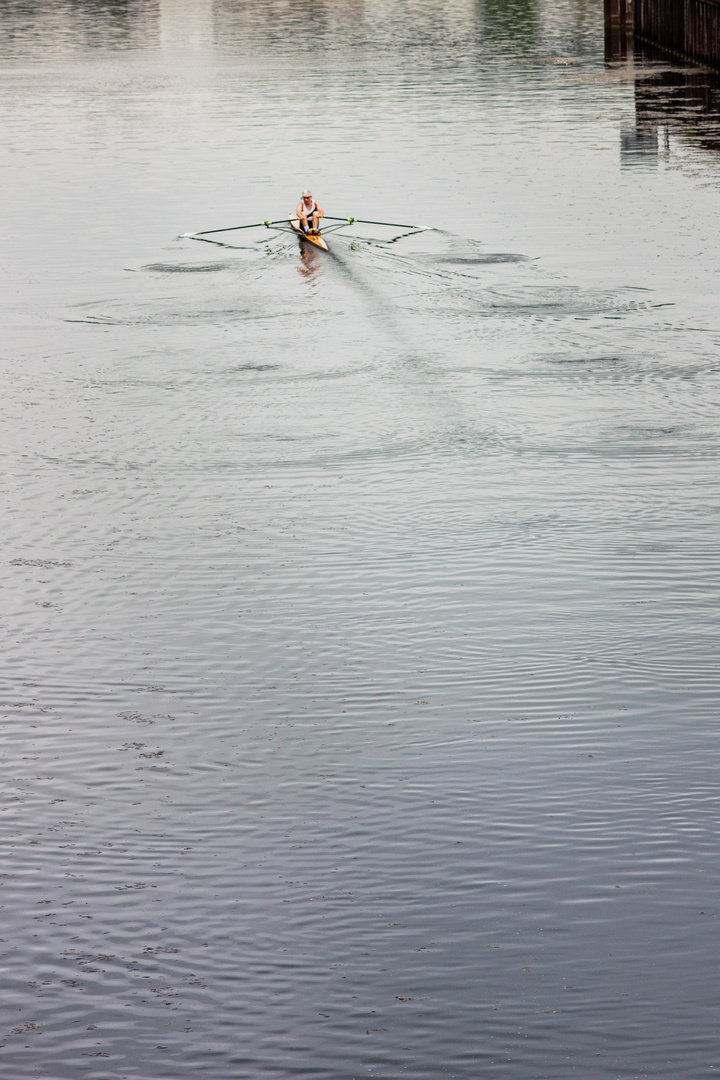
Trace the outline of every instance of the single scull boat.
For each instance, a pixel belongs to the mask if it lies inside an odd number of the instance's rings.
[[[291,212],[288,219],[291,228],[301,239],[327,252],[329,251],[328,245],[322,236],[320,230],[306,232],[302,229],[299,219]]]
[[[208,240],[207,236],[225,232],[264,227],[279,231],[291,231],[303,241],[329,253],[328,245],[319,231],[314,233],[305,233],[300,226],[299,219],[291,212],[287,219],[269,220],[251,224],[181,234],[179,238],[187,238],[225,246],[234,247],[217,240]],[[325,216],[322,222],[333,222],[324,229],[325,233],[338,230],[356,224],[375,225],[397,229],[406,230],[389,240],[367,240],[364,242],[383,243],[392,243],[404,237],[432,229],[432,227],[423,225],[406,225],[395,223],[372,221],[350,217],[329,217]]]

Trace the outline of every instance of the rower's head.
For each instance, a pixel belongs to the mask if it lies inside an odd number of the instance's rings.
[[[309,189],[305,189],[302,193],[302,198],[304,202],[309,206],[312,202],[312,195]]]

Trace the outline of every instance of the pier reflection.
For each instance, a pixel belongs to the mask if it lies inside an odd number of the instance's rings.
[[[622,128],[620,134],[620,159],[623,167],[629,166],[652,167],[657,166],[661,146],[667,150],[667,132],[651,125]]]
[[[318,51],[337,40],[358,41],[365,38],[365,0],[296,0],[291,4],[286,0],[248,0],[240,5],[234,0],[211,0],[215,32],[226,46],[241,47],[251,42],[262,42],[266,45],[285,45],[291,44]]]
[[[518,48],[522,51],[530,51],[537,46],[541,22],[539,6],[536,0],[478,0],[477,8],[478,26],[485,42],[494,48]]]
[[[720,152],[720,75],[674,59],[632,39],[632,35],[621,27],[609,27],[606,36],[606,63],[611,66],[625,65],[633,74],[635,112],[634,125],[622,128],[620,132],[620,159],[623,167],[653,167],[662,159],[679,161],[686,158],[688,151],[709,152],[713,157]]]
[[[39,47],[56,51],[143,48],[157,43],[160,20],[160,0],[32,0],[5,0],[0,6],[0,29],[3,57],[21,56]]]

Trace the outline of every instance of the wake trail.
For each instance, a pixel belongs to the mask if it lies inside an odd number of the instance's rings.
[[[362,267],[334,248],[327,253],[341,276],[362,299],[370,310],[374,329],[384,331],[385,335],[405,350],[412,351],[415,346],[400,318],[396,307],[388,301],[381,291],[368,281]]]

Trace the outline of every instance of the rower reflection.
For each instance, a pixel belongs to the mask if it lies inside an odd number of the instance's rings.
[[[307,278],[312,278],[320,274],[324,273],[325,267],[324,263],[326,259],[321,249],[315,247],[307,243],[300,241],[299,248],[299,252],[300,264],[297,268],[298,273]]]

